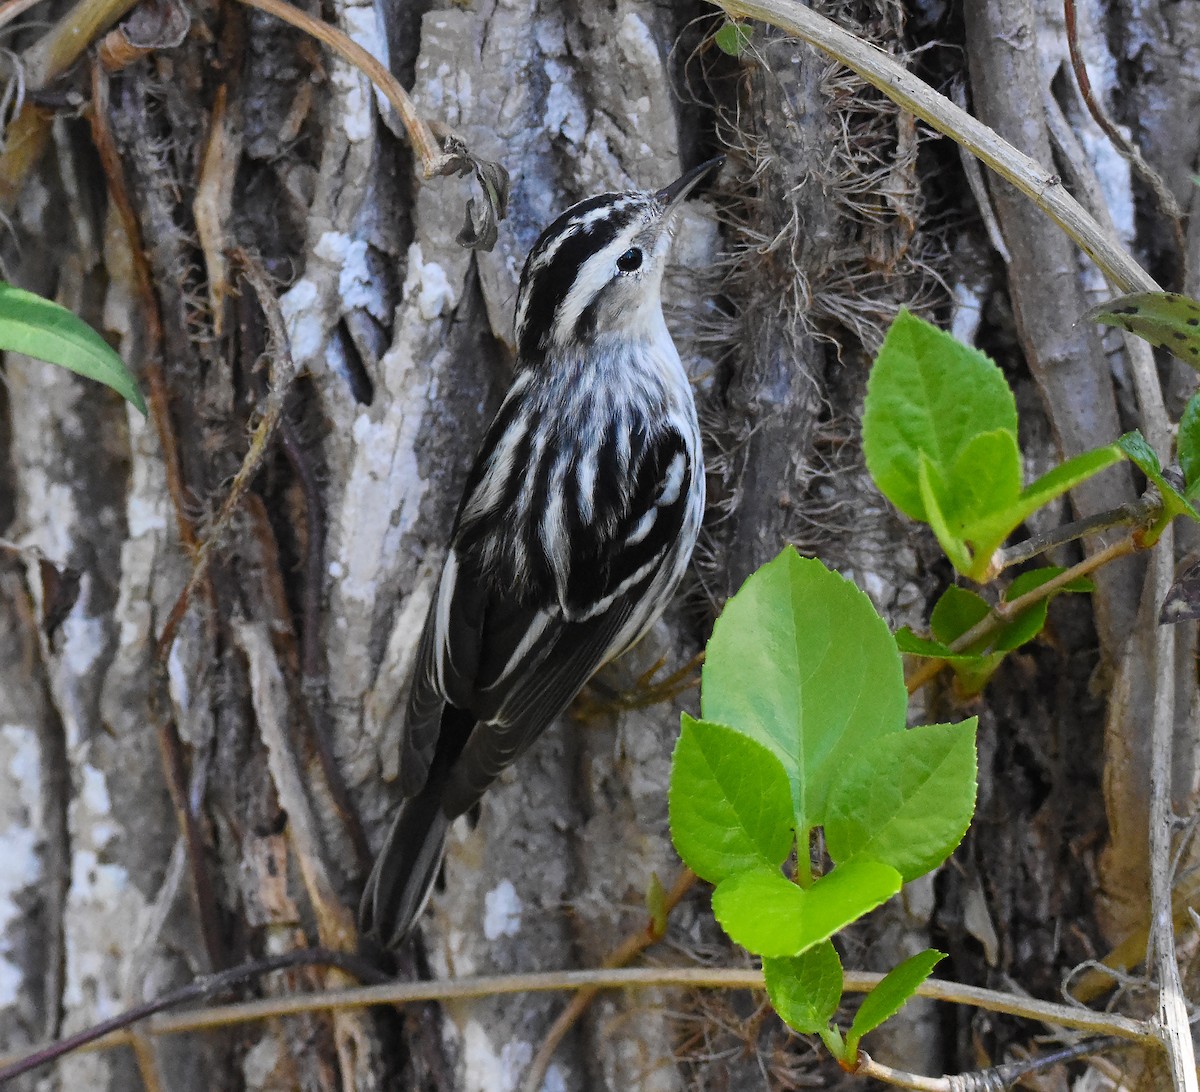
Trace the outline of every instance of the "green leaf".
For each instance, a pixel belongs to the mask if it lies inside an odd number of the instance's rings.
[[[950,660],[976,660],[990,651],[1008,652],[1034,638],[1044,626],[1049,600],[1055,595],[1070,592],[1086,593],[1095,589],[1093,583],[1084,577],[1070,582],[1045,599],[1027,608],[968,650],[954,652],[948,646],[987,616],[990,609],[988,603],[973,591],[956,586],[949,586],[935,605],[931,618],[932,639],[924,639],[904,630],[897,633],[896,640],[901,652]],[[1006,590],[1003,597],[1006,602],[1012,602],[1062,573],[1062,567],[1049,566],[1027,571],[1017,576]]]
[[[938,641],[948,645],[952,643],[990,614],[990,606],[981,596],[967,589],[951,584],[945,590],[935,605],[930,618],[931,631]],[[982,642],[977,648],[984,647]]]
[[[956,653],[944,644],[932,638],[925,638],[918,635],[908,626],[904,626],[894,634],[898,649],[901,653],[929,658],[948,659],[964,657],[969,658],[970,654]]]
[[[792,851],[792,796],[786,773],[778,758],[767,747],[722,725],[698,721],[684,713],[681,732],[672,760],[669,794],[670,830],[681,859],[702,878],[714,884],[732,874],[761,866],[778,868]]]
[[[768,996],[779,1017],[791,1028],[801,1034],[816,1034],[828,1026],[840,1002],[843,986],[843,971],[837,952],[831,941],[827,940],[794,957],[768,958],[763,959],[763,971]]]
[[[1045,566],[1023,572],[1015,577],[1002,596],[1006,602],[1012,602],[1043,585],[1052,579],[1062,574],[1065,570],[1062,566]],[[1056,590],[1053,594],[1074,593],[1092,593],[1095,589],[1095,584],[1089,577],[1076,577]]]
[[[712,907],[716,920],[733,940],[753,953],[768,957],[794,956],[803,949],[805,934],[802,923],[805,900],[805,890],[791,882],[776,870],[756,870],[744,872],[722,880],[713,892]]]
[[[1014,527],[1034,511],[1108,467],[1122,460],[1125,455],[1116,443],[1073,456],[1040,477],[1023,491],[1018,507],[1020,518]]]
[[[884,977],[864,999],[846,1036],[846,1049],[849,1056],[856,1057],[861,1038],[895,1015],[904,1004],[929,976],[936,965],[945,957],[945,953],[928,948],[902,962]]]
[[[919,457],[922,453],[939,473],[946,476],[965,447],[979,434],[1002,430],[1016,436],[1017,416],[1014,397],[1000,370],[986,356],[903,309],[892,324],[872,368],[868,384],[863,421],[863,446],[869,472],[883,494],[898,508],[912,518],[928,522],[918,482]]]
[[[920,637],[905,627],[896,634],[897,646],[902,653],[924,657],[945,660],[954,669],[961,697],[968,697],[981,692],[1003,660],[1003,653],[982,654],[966,651],[956,652],[937,640]]]
[[[879,741],[840,777],[830,796],[824,836],[831,859],[840,864],[863,858],[882,862],[896,869],[906,883],[939,866],[962,841],[974,811],[977,785],[975,737],[977,717],[961,723],[918,727]]]
[[[1117,442],[1120,447],[1131,460],[1150,478],[1161,474],[1161,464],[1157,454],[1145,439],[1138,429],[1122,435]]]
[[[946,474],[945,490],[939,498],[940,507],[948,523],[960,538],[969,538],[972,525],[991,513],[1014,505],[1021,492],[1021,461],[1016,436],[1007,430],[994,430],[974,436],[958,453]]]
[[[900,658],[889,630],[862,591],[815,560],[803,559],[790,547],[751,576],[724,608],[708,644],[702,679],[701,706],[704,720],[728,725],[770,749],[782,763],[791,785],[796,831],[803,845],[807,830],[821,822],[829,786],[844,762],[884,734],[903,730],[907,701]]]
[[[1177,457],[1184,475],[1188,496],[1193,495],[1194,490],[1200,483],[1200,391],[1191,396],[1184,410],[1179,424],[1177,438]]]
[[[1013,504],[983,514],[962,532],[962,537],[974,545],[976,563],[965,574],[975,579],[985,579],[991,556],[1018,526],[1037,510],[1107,467],[1121,461],[1126,456],[1116,443],[1076,456],[1057,466],[1024,489]]]
[[[1083,320],[1119,327],[1158,347],[1162,347],[1195,368],[1200,369],[1200,302],[1181,294],[1158,292],[1145,292],[1122,296],[1102,303],[1084,313]]]
[[[957,570],[968,575],[975,567],[975,560],[965,541],[953,531],[941,508],[940,497],[944,490],[938,470],[924,452],[918,454],[918,489],[925,512],[925,518],[946,555]]]
[[[1094,590],[1094,583],[1086,578],[1079,578],[1068,583],[1045,598],[1020,612],[997,631],[991,638],[991,647],[997,651],[1007,652],[1019,647],[1036,637],[1043,629],[1046,621],[1049,603],[1055,596],[1065,593],[1088,593]],[[1005,591],[1003,599],[1010,603],[1062,573],[1064,568],[1056,566],[1047,566],[1020,573]]]
[[[0,350],[18,352],[65,368],[110,387],[145,415],[146,405],[135,381],[118,354],[86,323],[58,304],[0,281]]]
[[[886,901],[901,888],[901,877],[895,869],[879,862],[863,859],[840,864],[805,890],[789,881],[777,871],[761,869],[737,874],[720,882],[713,894],[713,913],[729,937],[752,952],[768,958],[799,955]]]
[[[738,57],[749,47],[751,40],[751,30],[742,23],[727,20],[715,33],[714,40],[719,49],[728,55]]]
[[[1164,522],[1182,514],[1200,523],[1200,514],[1177,488],[1163,475],[1161,465],[1157,454],[1137,429],[1120,437],[1117,444],[1157,488],[1162,498]]]

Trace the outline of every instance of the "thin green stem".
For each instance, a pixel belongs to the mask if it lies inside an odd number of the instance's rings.
[[[812,854],[812,832],[811,828],[800,833],[797,839],[796,867],[795,880],[802,888],[810,888],[813,883],[813,874],[811,858]]]

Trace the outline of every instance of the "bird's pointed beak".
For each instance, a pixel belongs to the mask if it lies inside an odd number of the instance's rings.
[[[673,211],[701,181],[720,168],[725,161],[725,155],[720,155],[691,169],[675,181],[655,194],[655,199],[664,206],[664,216]]]

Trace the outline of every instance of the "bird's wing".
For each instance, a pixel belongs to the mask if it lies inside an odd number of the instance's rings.
[[[450,773],[443,805],[451,816],[469,808],[504,767],[520,755],[571,700],[597,668],[622,650],[662,608],[661,595],[646,596],[664,568],[674,568],[695,470],[683,437],[671,427],[662,427],[650,436],[641,435],[630,445],[623,475],[615,436],[605,437],[595,478],[582,482],[575,466],[558,483],[548,476],[547,485],[561,501],[556,512],[548,497],[533,497],[532,510],[552,516],[534,526],[528,550],[544,555],[546,576],[519,588],[489,561],[500,554],[486,540],[457,535],[426,623],[410,705],[402,764],[405,792],[423,782],[437,745],[442,703],[468,709],[478,719]],[[497,535],[511,531],[499,512],[488,521]]]

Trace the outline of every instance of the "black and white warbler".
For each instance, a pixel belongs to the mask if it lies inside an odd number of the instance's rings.
[[[683,575],[697,538],[704,506],[704,477],[696,413],[687,376],[664,322],[660,294],[673,214],[694,186],[723,162],[720,157],[695,168],[659,192],[602,193],[570,208],[541,233],[523,268],[516,308],[517,371],[467,480],[438,587],[424,625],[403,733],[400,775],[404,799],[368,880],[360,908],[361,929],[391,948],[402,942],[423,907],[441,862],[449,823],[472,807],[505,767],[518,758],[565,708],[597,669],[636,642],[659,616]]]

